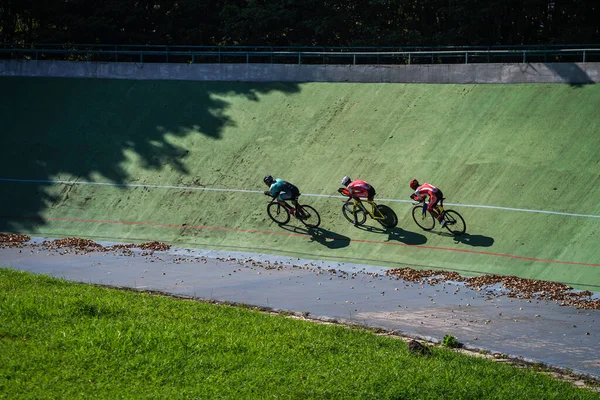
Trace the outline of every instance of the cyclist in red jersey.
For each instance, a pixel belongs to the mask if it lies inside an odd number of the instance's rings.
[[[410,196],[413,200],[418,201],[424,201],[428,195],[429,199],[427,209],[433,217],[437,219],[442,227],[444,227],[446,223],[441,214],[437,211],[437,207],[438,201],[443,207],[443,195],[442,191],[438,188],[428,183],[420,184],[417,179],[412,179],[409,184],[409,185],[415,192]]]
[[[346,187],[346,189],[340,188],[338,191],[341,193],[348,195],[353,198],[367,198],[368,202],[372,202],[376,193],[375,188],[368,183],[362,180],[351,180],[350,176],[346,176],[342,179],[341,184]]]

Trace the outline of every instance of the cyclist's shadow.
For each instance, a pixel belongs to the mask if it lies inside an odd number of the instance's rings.
[[[492,246],[494,242],[494,238],[481,235],[473,235],[466,233],[459,236],[454,236],[454,240],[461,243],[472,246],[477,247],[488,247]]]
[[[492,246],[494,242],[494,238],[481,235],[473,235],[466,232],[460,235],[455,235],[449,232],[445,231],[438,231],[436,232],[432,232],[440,236],[449,237],[453,237],[454,241],[460,243],[476,247],[488,247]]]
[[[351,238],[319,227],[315,228],[311,228],[295,226],[283,225],[280,228],[296,233],[300,233],[309,236],[311,240],[331,249],[337,249],[349,246]]]
[[[357,225],[356,228],[366,231],[375,233],[384,234],[388,234],[388,241],[394,240],[410,245],[420,245],[425,244],[427,240],[426,236],[416,232],[408,231],[398,227],[392,228],[383,228],[378,226],[366,225]]]

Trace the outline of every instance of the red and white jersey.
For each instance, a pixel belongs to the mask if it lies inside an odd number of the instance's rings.
[[[416,189],[415,194],[418,199],[423,199],[427,196],[428,196],[433,199],[437,198],[438,192],[438,188],[432,185],[427,183],[424,183]]]
[[[355,197],[367,198],[368,197],[368,193],[371,188],[371,185],[364,181],[360,180],[354,180],[347,186],[348,188]]]

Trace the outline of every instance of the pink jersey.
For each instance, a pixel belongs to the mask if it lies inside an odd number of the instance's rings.
[[[424,183],[416,189],[415,194],[419,199],[423,199],[427,195],[431,197],[436,197],[438,191],[437,187],[427,183]]]
[[[415,192],[415,196],[420,200],[424,200],[429,195],[429,200],[428,209],[430,210],[435,207],[440,199],[440,193],[437,187],[427,183],[423,183],[422,185],[417,188]]]
[[[355,197],[367,198],[368,197],[368,193],[371,188],[371,185],[364,181],[360,180],[354,180],[347,186],[351,191]]]

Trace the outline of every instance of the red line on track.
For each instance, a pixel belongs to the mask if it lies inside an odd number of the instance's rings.
[[[164,223],[158,223],[142,221],[92,220],[88,219],[41,217],[13,216],[0,216],[0,218],[7,219],[28,219],[39,220],[62,221],[89,223],[96,223],[128,225],[140,225],[186,229],[200,229],[222,231],[231,231],[247,233],[258,233],[268,235],[280,235],[294,237],[300,237],[311,236],[301,233],[279,232],[266,231],[254,229],[246,229],[198,225],[187,225]],[[536,262],[586,266],[596,267],[600,267],[600,263],[588,263],[542,259],[508,254],[488,252],[463,249],[456,249],[422,245],[414,245],[402,243],[384,242],[362,239],[349,239],[329,238],[327,239],[336,240],[349,241],[361,243],[369,243],[383,245],[388,245],[430,250],[454,252],[517,259]]]

